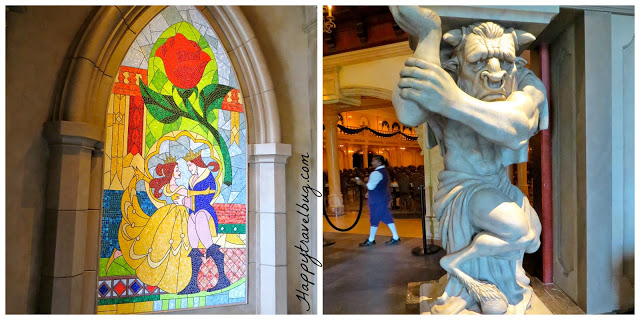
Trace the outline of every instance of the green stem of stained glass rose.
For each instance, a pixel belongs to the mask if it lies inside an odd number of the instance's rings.
[[[210,124],[206,120],[206,119],[199,115],[188,100],[188,97],[183,99],[183,100],[187,108],[190,112],[188,113],[195,115],[196,119],[193,119],[205,126],[214,137],[214,139],[220,148],[222,155],[224,166],[224,171],[225,173],[223,183],[229,186],[232,184],[231,177],[232,169],[227,147],[226,144],[219,134],[217,130]]]

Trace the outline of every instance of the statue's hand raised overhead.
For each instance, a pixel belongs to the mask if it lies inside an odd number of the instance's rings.
[[[418,38],[418,42],[413,56],[436,64],[440,64],[439,50],[440,40],[442,33],[440,17],[433,11],[429,9],[416,6],[389,6],[395,20],[401,28],[411,35]]]
[[[413,57],[440,66],[440,39],[442,35],[441,20],[439,16],[433,11],[429,9],[416,6],[390,6],[390,9],[396,21],[401,28],[413,36],[418,37],[418,42]],[[417,100],[404,98],[400,94],[401,87],[396,87],[391,98],[399,120],[404,124],[410,126],[416,126],[426,121],[429,116],[427,109],[419,105]],[[406,90],[406,94],[411,94],[414,96],[420,93],[412,90]]]
[[[418,6],[390,6],[390,10],[399,26],[408,33],[421,39],[425,38],[433,29],[441,30],[441,18],[431,10],[427,8],[423,8]]]
[[[463,92],[456,84],[448,73],[438,65],[416,58],[410,58],[405,62],[405,66],[400,73],[401,78],[398,85],[400,97],[407,100],[413,101],[421,107],[431,112],[442,114],[445,109],[459,104],[463,98]]]

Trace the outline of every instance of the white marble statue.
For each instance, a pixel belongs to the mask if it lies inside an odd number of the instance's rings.
[[[443,293],[435,302],[430,310],[432,314],[456,314],[468,311],[489,314],[524,314],[530,306],[533,291],[522,267],[523,254],[535,252],[540,245],[541,224],[537,215],[524,194],[510,183],[504,166],[527,161],[528,139],[539,131],[548,128],[548,109],[544,85],[531,71],[524,68],[526,61],[515,55],[519,47],[534,40],[534,36],[519,30],[508,29],[491,22],[478,23],[442,34],[440,17],[431,10],[415,6],[390,7],[395,19],[405,31],[419,39],[414,57],[408,59],[400,73],[401,78],[393,95],[393,103],[399,120],[406,125],[414,126],[427,122],[432,139],[428,146],[439,144],[444,160],[444,170],[438,174],[439,183],[435,198],[434,210],[441,226],[442,241],[447,253],[439,262],[447,272],[447,281]],[[454,48],[452,54],[440,63],[440,37]]]

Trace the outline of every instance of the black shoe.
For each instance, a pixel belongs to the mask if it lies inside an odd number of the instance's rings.
[[[396,245],[400,244],[401,240],[400,238],[396,239],[391,238],[393,239],[390,240],[385,242],[386,245]]]
[[[368,239],[366,240],[362,243],[359,244],[360,247],[371,246],[375,245],[375,240],[371,241],[369,241]]]

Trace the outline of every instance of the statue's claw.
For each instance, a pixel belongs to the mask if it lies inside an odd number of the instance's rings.
[[[494,284],[474,279],[456,269],[455,269],[453,273],[467,290],[474,300],[475,300],[479,303],[484,314],[503,314],[507,311],[508,305],[508,301],[506,297]]]

